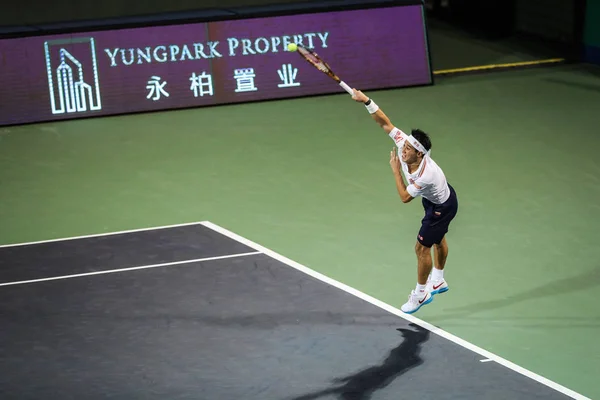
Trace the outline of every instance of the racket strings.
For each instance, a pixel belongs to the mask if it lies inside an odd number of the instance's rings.
[[[303,57],[321,71],[326,73],[329,72],[329,68],[315,55],[309,51],[303,48],[298,49]]]

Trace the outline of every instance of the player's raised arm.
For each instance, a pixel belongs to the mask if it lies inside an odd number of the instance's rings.
[[[364,103],[372,117],[378,125],[382,127],[388,135],[394,128],[394,126],[390,120],[380,108],[367,96],[359,90],[353,89],[354,93],[352,97],[355,101]]]

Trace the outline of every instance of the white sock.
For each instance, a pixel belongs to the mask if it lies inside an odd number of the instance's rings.
[[[436,269],[438,268],[433,267],[432,270],[432,280],[434,281],[438,281],[443,280],[444,276],[444,270]]]
[[[423,285],[417,283],[416,288],[416,292],[419,293],[424,293],[426,289],[426,285],[427,284]]]

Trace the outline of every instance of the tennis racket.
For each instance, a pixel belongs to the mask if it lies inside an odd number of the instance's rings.
[[[345,90],[351,95],[353,95],[353,90],[335,74],[331,68],[317,53],[312,50],[307,48],[301,44],[297,44],[297,51],[300,55],[304,59],[316,68],[327,75],[335,81]]]

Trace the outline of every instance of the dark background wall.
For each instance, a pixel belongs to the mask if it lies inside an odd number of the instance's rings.
[[[300,3],[296,0],[165,0],[97,0],[93,1],[87,0],[53,0],[49,1],[31,0],[5,0],[0,15],[0,26],[32,25],[66,21],[74,21],[110,18],[185,11],[212,8],[224,8],[240,6],[263,5],[283,3]]]
[[[600,64],[600,0],[587,0],[587,6],[584,41],[585,43],[585,52],[586,60],[595,63]]]

